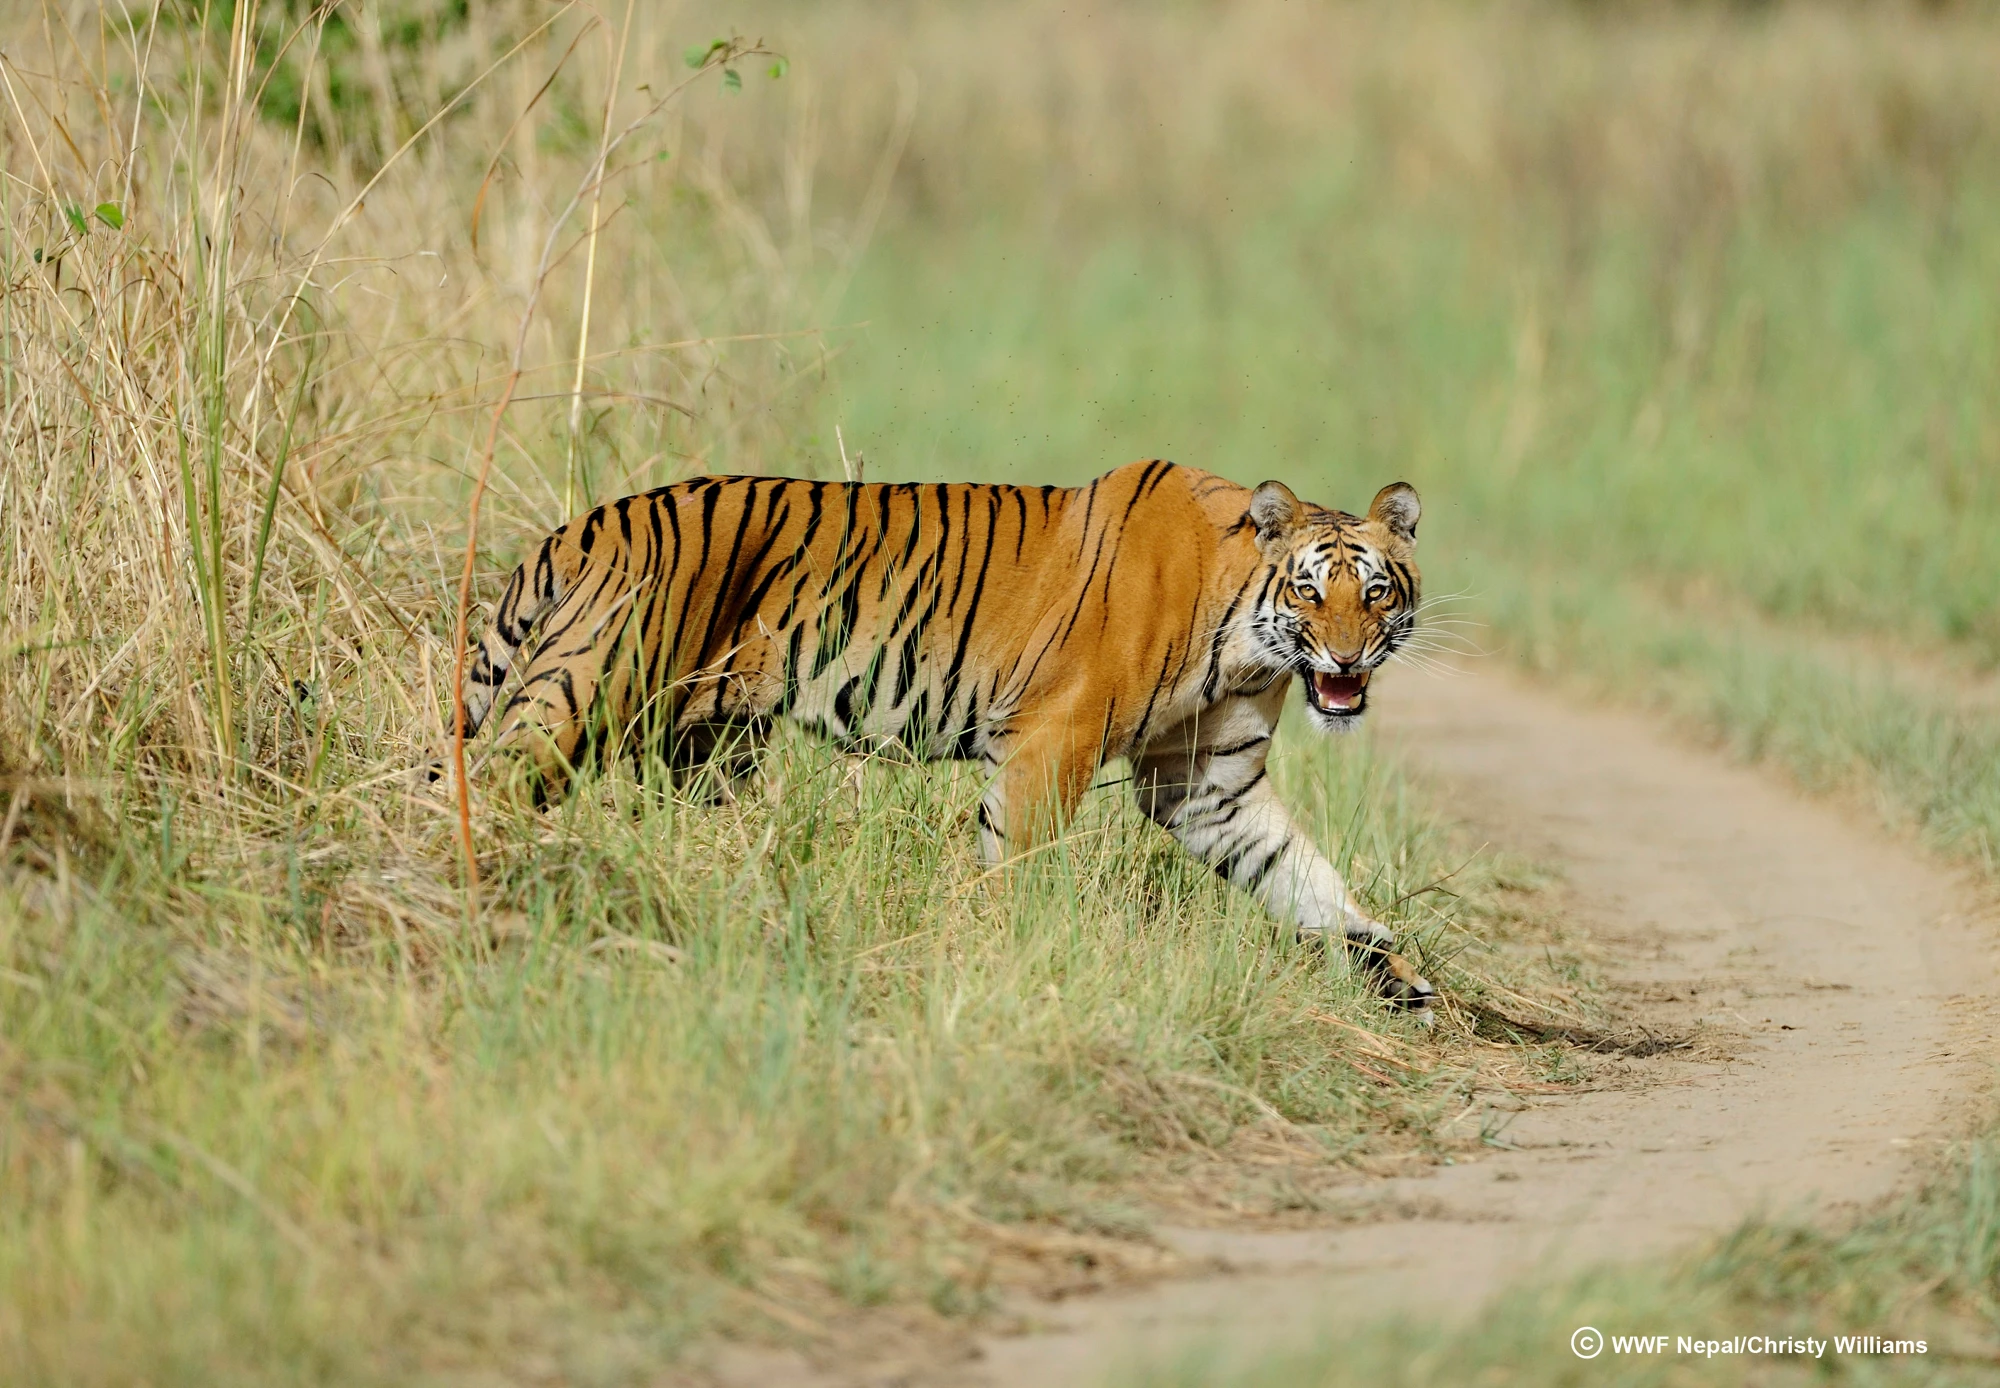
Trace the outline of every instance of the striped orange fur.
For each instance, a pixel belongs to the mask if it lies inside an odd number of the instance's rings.
[[[746,776],[774,719],[785,718],[854,747],[895,745],[920,758],[978,760],[993,776],[978,812],[983,854],[998,863],[1060,826],[1104,761],[1129,758],[1140,807],[1188,848],[1304,932],[1347,940],[1395,1000],[1421,1007],[1433,990],[1389,949],[1390,933],[1358,908],[1337,872],[1283,809],[1264,774],[1266,753],[1292,676],[1305,684],[1308,718],[1325,731],[1353,725],[1366,708],[1368,678],[1414,627],[1420,583],[1413,556],[1419,499],[1405,483],[1383,488],[1364,517],[1306,504],[1277,482],[1250,489],[1198,470],[1154,460],[1124,466],[1083,487],[836,483],[765,477],[707,477],[608,503],[555,530],[513,574],[468,671],[464,694],[468,738],[483,724],[520,650],[535,640],[518,688],[501,710],[495,752],[517,761],[541,795],[558,793],[576,768],[613,750],[685,775],[703,765]]]

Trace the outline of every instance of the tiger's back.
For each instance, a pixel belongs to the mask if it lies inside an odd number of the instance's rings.
[[[478,729],[521,644],[538,631],[539,645],[502,717],[498,745],[525,752],[545,789],[611,743],[642,747],[708,743],[699,728],[750,728],[778,716],[850,743],[897,742],[919,757],[985,757],[1033,703],[1080,679],[1095,685],[1122,669],[1136,682],[1163,675],[1128,664],[1155,653],[1137,613],[1160,613],[1167,597],[1185,623],[1202,588],[1205,521],[1194,488],[1220,479],[1164,463],[1144,463],[1075,489],[972,484],[866,484],[751,477],[704,478],[611,502],[554,531],[512,577],[468,676],[467,736]],[[1193,654],[1185,639],[1176,644],[1183,666]]]

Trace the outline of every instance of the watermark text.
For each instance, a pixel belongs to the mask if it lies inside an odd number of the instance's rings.
[[[1828,1356],[1903,1356],[1928,1354],[1926,1340],[1882,1334],[1833,1335],[1827,1337],[1754,1334],[1714,1337],[1664,1332],[1607,1335],[1593,1326],[1578,1327],[1570,1336],[1570,1348],[1579,1359],[1594,1359],[1607,1352],[1614,1357],[1637,1356],[1657,1357],[1669,1355],[1707,1359],[1731,1356],[1773,1356],[1824,1359]]]

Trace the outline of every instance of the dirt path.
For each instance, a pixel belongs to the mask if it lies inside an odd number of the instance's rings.
[[[1035,1309],[1036,1333],[986,1339],[981,1357],[950,1380],[990,1388],[1095,1388],[1115,1366],[1169,1360],[1178,1346],[1220,1342],[1225,1359],[1306,1337],[1330,1316],[1418,1308],[1465,1313],[1526,1274],[1657,1252],[1760,1211],[1833,1210],[1881,1197],[1909,1175],[1924,1146],[1949,1133],[1985,1074],[1993,942],[1973,924],[1956,884],[1918,856],[1835,809],[1811,803],[1762,776],[1676,742],[1637,717],[1581,708],[1487,671],[1440,678],[1397,671],[1375,700],[1384,731],[1445,789],[1454,812],[1497,843],[1563,867],[1585,924],[1651,1019],[1672,1028],[1705,1021],[1727,1053],[1645,1060],[1658,1083],[1551,1098],[1518,1114],[1503,1134],[1516,1150],[1383,1183],[1382,1208],[1420,1211],[1419,1216],[1306,1232],[1165,1231],[1180,1250],[1223,1259],[1234,1271]]]

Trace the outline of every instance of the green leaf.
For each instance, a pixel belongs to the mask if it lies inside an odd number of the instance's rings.
[[[125,216],[118,204],[111,202],[102,202],[94,209],[96,217],[107,227],[113,230],[121,230],[125,222]]]
[[[775,80],[783,78],[788,71],[789,65],[788,60],[782,56],[778,56],[768,69],[768,74],[771,79]]]
[[[731,47],[731,39],[719,38],[712,41],[705,49],[699,46],[692,46],[684,50],[683,58],[689,67],[698,69],[706,65],[713,56],[719,52],[724,52]]]
[[[740,74],[735,69],[725,69],[722,84],[725,90],[732,91],[740,91],[742,87],[742,80]]]
[[[72,205],[66,205],[64,211],[67,219],[72,227],[79,235],[86,234],[88,230],[88,223],[82,208]]]

